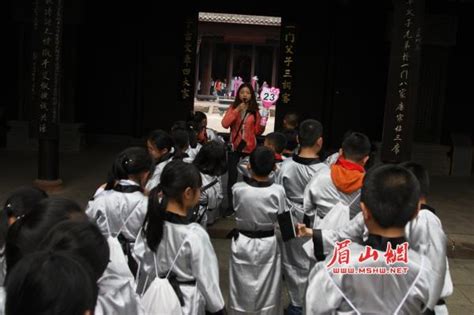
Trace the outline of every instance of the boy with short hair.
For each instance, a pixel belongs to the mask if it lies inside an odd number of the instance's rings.
[[[414,175],[402,166],[384,165],[371,170],[365,176],[361,196],[362,216],[369,233],[367,240],[361,245],[347,240],[338,243],[334,255],[318,263],[311,272],[306,293],[305,311],[309,314],[329,313],[337,311],[355,311],[361,314],[369,313],[386,314],[420,314],[433,306],[433,301],[438,299],[440,293],[430,288],[433,270],[428,259],[411,248],[407,241],[405,234],[405,225],[418,214],[420,191],[420,186]],[[348,259],[341,260],[336,256],[343,249],[349,252]],[[298,230],[301,236],[309,230],[300,225]],[[375,274],[367,274],[367,272],[376,270]],[[336,269],[342,266],[346,269]]]
[[[231,252],[229,272],[230,279],[230,299],[229,306],[231,314],[258,314],[267,315],[280,314],[281,264],[280,251],[275,234],[275,228],[277,220],[277,215],[283,211],[285,202],[285,193],[282,186],[274,183],[269,177],[275,166],[274,152],[267,147],[261,146],[255,149],[250,156],[249,170],[252,177],[245,178],[243,182],[236,183],[232,188],[237,230],[234,231],[231,247]]]
[[[282,162],[286,158],[282,154],[286,146],[286,137],[281,133],[277,132],[273,132],[268,134],[265,138],[264,143],[264,147],[271,149],[274,154],[275,162],[275,169],[271,175],[272,181],[278,172]],[[250,178],[251,176],[248,168],[249,162],[250,157],[246,157],[241,160],[238,166],[238,170],[240,174],[244,177]]]
[[[370,150],[370,142],[367,136],[361,133],[354,132],[346,137],[339,152],[339,156],[336,162],[328,168],[312,178],[305,192],[304,203],[305,212],[309,215],[316,215],[319,219],[323,219],[330,211],[342,211],[336,204],[341,203],[349,207],[349,211],[346,222],[360,212],[360,192],[365,171],[364,167],[369,158]]]
[[[309,119],[302,122],[298,131],[298,140],[300,147],[298,153],[287,159],[281,165],[280,170],[276,178],[276,182],[284,187],[286,195],[286,206],[285,211],[290,211],[295,222],[300,223],[306,222],[304,217],[303,200],[305,188],[313,176],[328,167],[321,162],[318,154],[322,147],[323,140],[322,136],[323,132],[323,127],[321,123],[316,120]],[[304,295],[310,264],[302,247],[303,239],[295,238],[282,243],[282,258],[284,275],[290,297],[290,306],[288,307],[287,314],[301,314],[303,305]]]

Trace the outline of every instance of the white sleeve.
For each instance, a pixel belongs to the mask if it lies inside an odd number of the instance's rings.
[[[419,252],[423,252],[428,258],[432,267],[433,271],[430,279],[432,282],[430,286],[431,295],[437,299],[436,296],[444,298],[451,295],[453,291],[453,286],[447,263],[447,237],[443,230],[440,219],[435,214],[428,210],[421,210],[416,218],[411,221],[407,226],[405,230],[409,241],[413,249]]]
[[[284,163],[286,162],[283,162],[278,172],[275,173],[275,183],[283,186],[283,178],[284,168],[285,170]]]
[[[214,209],[218,208],[221,203],[223,198],[222,187],[219,179],[219,182],[218,182],[208,189],[201,193],[200,202],[200,203],[204,203],[206,204],[208,209]]]
[[[306,293],[304,314],[334,314],[335,312],[341,305],[343,298],[335,286],[334,282],[330,278],[325,266],[327,262],[323,261],[315,265],[308,278],[308,284]]]
[[[155,274],[154,263],[154,254],[149,247],[141,229],[137,237],[132,250],[132,255],[137,263],[141,268],[140,272],[143,271],[147,274]]]
[[[107,215],[105,210],[105,206],[102,199],[97,199],[89,201],[85,212],[91,221],[95,222],[101,232],[104,236],[108,236],[109,234],[109,230],[107,220]]]
[[[306,187],[304,191],[303,204],[304,213],[310,216],[315,216],[316,214],[317,207],[316,200],[316,194],[315,189],[317,189],[317,176],[316,176],[311,179],[309,183]]]
[[[249,169],[246,167],[249,165],[249,161],[248,157],[243,158],[245,159],[241,159],[241,160],[237,166],[237,169],[240,174],[244,176],[249,177],[251,176]]]
[[[207,232],[199,226],[199,228],[195,228],[196,237],[190,238],[192,255],[192,263],[191,261],[192,272],[196,279],[197,287],[206,300],[206,310],[212,313],[220,311],[224,308],[225,304],[219,285],[219,270],[217,258],[213,247]]]
[[[323,256],[327,255],[332,252],[336,242],[348,239],[352,241],[360,243],[363,239],[365,225],[362,213],[358,213],[349,223],[349,224],[337,230],[321,230],[317,229],[313,230],[313,236],[314,250],[315,254],[320,261]]]
[[[133,241],[137,238],[139,232],[143,225],[144,220],[147,212],[148,203],[148,199],[145,195],[143,197],[132,211],[127,219],[126,225],[126,229],[130,235]]]
[[[162,162],[156,165],[152,176],[148,181],[145,188],[149,191],[156,187],[160,182],[161,174],[163,169]]]

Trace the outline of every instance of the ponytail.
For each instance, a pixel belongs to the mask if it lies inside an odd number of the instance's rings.
[[[111,169],[108,174],[107,178],[107,182],[105,190],[112,190],[118,181],[124,179],[128,179],[130,175],[136,175],[142,172],[146,171],[150,171],[152,166],[152,161],[150,157],[145,149],[140,147],[131,147],[119,153],[114,162]]]
[[[147,245],[152,251],[156,252],[163,235],[163,231],[164,223],[166,216],[166,209],[168,202],[168,198],[163,192],[160,184],[154,188],[150,191],[148,205],[147,214],[144,221],[144,232],[146,239]]]
[[[107,179],[107,183],[105,189],[105,190],[109,190],[113,189],[117,181],[128,178],[128,175],[126,169],[126,164],[130,164],[129,163],[126,156],[123,152],[118,155],[113,164],[111,169],[108,174]]]
[[[196,148],[196,147],[198,143],[197,135],[198,131],[195,127],[193,121],[188,119],[188,121],[179,121],[175,122],[171,129],[172,135],[175,131],[181,130],[186,132],[188,137],[188,143],[191,148]]]
[[[147,212],[143,226],[143,232],[148,246],[152,251],[156,252],[163,236],[164,228],[164,222],[167,216],[166,208],[170,199],[182,204],[182,196],[186,188],[198,189],[202,186],[201,176],[198,170],[194,165],[186,163],[180,160],[174,160],[166,165],[162,172],[159,185],[150,191]]]
[[[186,155],[185,148],[190,146],[189,145],[189,135],[187,131],[182,129],[177,129],[172,131],[172,136],[174,143],[174,156],[173,154],[174,159],[182,159],[187,156]]]

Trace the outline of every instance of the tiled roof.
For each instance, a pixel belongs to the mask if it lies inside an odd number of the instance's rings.
[[[230,14],[222,13],[214,13],[201,12],[199,15],[199,21],[202,22],[225,23],[236,24],[261,25],[268,26],[281,26],[281,18],[279,17],[262,16],[248,15]]]

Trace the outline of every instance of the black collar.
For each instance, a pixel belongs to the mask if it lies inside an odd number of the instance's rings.
[[[165,220],[171,223],[180,224],[186,225],[190,223],[189,218],[181,216],[171,212],[166,211],[165,218]]]
[[[118,184],[114,186],[113,190],[118,192],[125,193],[143,192],[143,191],[142,187],[134,185],[122,185]]]
[[[173,160],[181,160],[187,158],[189,158],[190,157],[188,153],[183,152],[183,153],[177,156],[175,156],[174,155]]]
[[[401,245],[402,243],[407,242],[406,237],[388,238],[382,236],[373,234],[369,234],[367,241],[366,240],[365,245],[371,246],[374,249],[381,251],[386,251],[387,247],[387,243],[391,243],[392,248],[395,249],[397,245]]]
[[[300,155],[294,154],[293,157],[293,161],[295,161],[297,163],[305,165],[312,165],[320,163],[320,159],[318,157],[314,158],[305,158],[298,156]]]
[[[436,210],[432,207],[426,204],[421,204],[420,209],[424,210],[428,210],[432,212],[434,214],[436,214]]]
[[[246,183],[251,186],[254,187],[260,188],[272,186],[273,182],[269,180],[267,181],[258,181],[250,177],[244,176],[243,178]]]
[[[161,157],[159,159],[156,163],[156,165],[157,165],[168,160],[173,157],[174,153],[169,152],[167,153]]]

